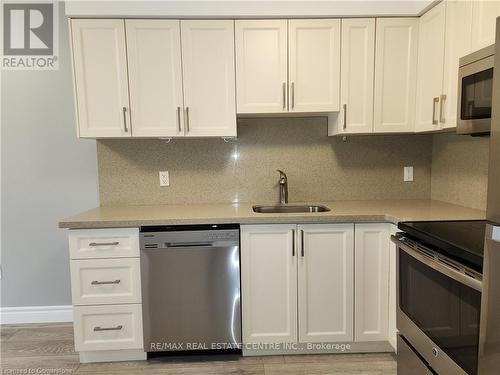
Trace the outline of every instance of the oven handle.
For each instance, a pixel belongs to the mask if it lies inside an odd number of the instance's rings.
[[[459,272],[453,268],[446,265],[426,256],[415,250],[400,240],[395,235],[391,235],[391,239],[400,249],[404,251],[409,255],[423,263],[433,269],[453,279],[458,282],[474,289],[482,293],[482,282],[478,280]]]

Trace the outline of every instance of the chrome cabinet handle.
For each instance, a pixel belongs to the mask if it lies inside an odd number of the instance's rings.
[[[118,284],[122,281],[118,279],[117,280],[111,281],[97,281],[95,280],[91,282],[91,285],[103,285]]]
[[[125,107],[122,108],[123,117],[123,121],[124,131],[127,132],[128,132],[126,117],[126,114],[127,108]]]
[[[304,232],[305,231],[301,230],[301,256],[304,257],[305,255],[304,237]]]
[[[294,258],[295,254],[295,229],[292,229],[292,255]]]
[[[347,122],[346,123],[347,111],[347,104],[343,104],[343,129],[346,130]]]
[[[286,84],[284,81],[282,84],[283,104],[283,108],[285,111],[286,107]]]
[[[113,331],[122,330],[123,326],[121,325],[119,325],[115,327],[100,327],[98,326],[94,327],[93,331],[97,332],[102,331]]]
[[[115,242],[105,242],[101,243],[93,242],[89,243],[90,248],[91,247],[104,246],[116,246],[120,243],[117,241]]]
[[[443,93],[440,97],[440,116],[439,122],[444,124],[446,120],[444,114],[444,106],[446,99],[446,95],[444,94]]]
[[[435,97],[434,99],[433,97],[433,106],[432,123],[433,125],[437,125],[438,123],[437,119],[435,117],[436,108],[436,104],[439,103],[439,97]]]
[[[189,132],[190,130],[190,124],[189,111],[189,107],[186,107],[186,131]]]
[[[180,116],[181,107],[177,107],[177,114],[178,130],[180,132],[182,132],[181,123],[181,114]]]
[[[292,109],[294,109],[295,103],[295,94],[294,92],[295,84],[293,81],[291,84],[291,97]]]

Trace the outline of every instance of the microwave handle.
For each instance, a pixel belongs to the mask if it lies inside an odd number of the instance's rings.
[[[458,271],[457,270],[438,261],[415,250],[403,242],[396,236],[392,234],[391,238],[392,242],[394,242],[398,248],[405,252],[409,255],[433,269],[442,274],[443,274],[460,283],[476,290],[480,292],[482,291],[482,281],[476,279]]]

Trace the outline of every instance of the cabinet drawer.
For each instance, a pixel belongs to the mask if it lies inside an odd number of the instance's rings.
[[[72,260],[70,265],[71,271],[72,298],[74,305],[109,304],[120,303],[141,303],[140,266],[140,258],[123,258],[121,259],[102,259]]]
[[[132,304],[130,305],[83,306],[76,306],[74,309],[74,327],[75,351],[81,351],[117,350],[124,349],[143,349],[142,314],[141,304]]]
[[[125,257],[139,257],[139,232],[138,228],[114,228],[110,229],[69,230],[69,243],[71,259],[96,258]]]

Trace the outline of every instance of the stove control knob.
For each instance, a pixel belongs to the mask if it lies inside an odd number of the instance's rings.
[[[439,353],[438,349],[434,347],[432,348],[432,352],[435,357],[438,357]]]

